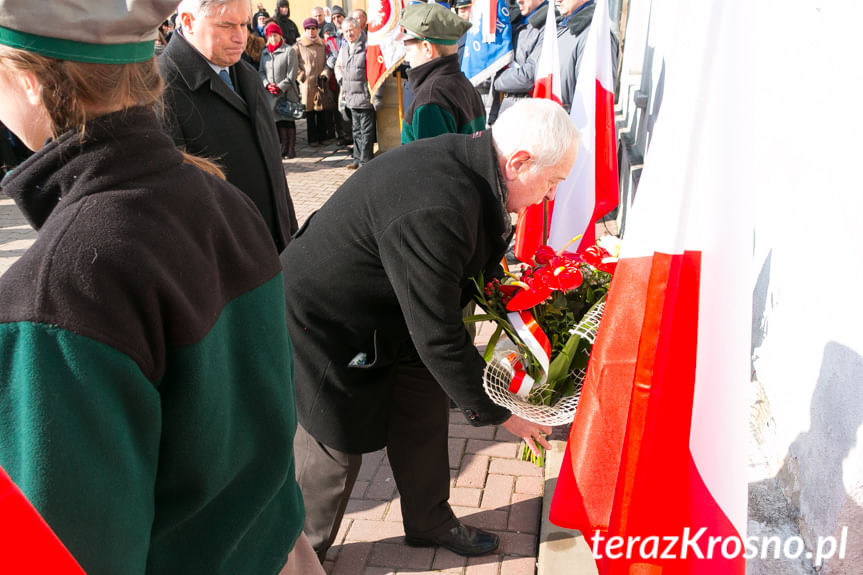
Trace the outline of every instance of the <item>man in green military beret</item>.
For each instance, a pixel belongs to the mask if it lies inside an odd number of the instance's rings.
[[[404,9],[401,19],[402,32],[399,36],[406,46],[406,59],[412,67],[408,72],[408,78],[414,98],[406,114],[401,136],[402,144],[416,140],[446,133],[471,133],[485,129],[486,118],[484,106],[478,93],[461,71],[457,53],[457,42],[472,25],[440,4],[411,4]]]

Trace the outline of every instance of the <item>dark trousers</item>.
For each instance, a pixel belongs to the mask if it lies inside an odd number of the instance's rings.
[[[373,146],[376,136],[376,114],[375,109],[351,108],[352,128],[354,142],[353,147],[353,157],[357,164],[362,165],[371,160],[373,156]]]
[[[400,496],[405,535],[429,539],[452,528],[457,522],[448,502],[450,481],[448,458],[448,433],[449,399],[422,363],[416,357],[401,362],[397,370],[386,447],[389,460]],[[300,426],[295,437],[294,446],[297,480],[302,492],[306,511],[304,531],[322,562],[336,537],[362,461],[362,454],[350,454],[325,446],[312,437]]]
[[[320,143],[325,140],[325,111],[307,111],[306,114],[307,124],[308,140],[309,144]]]

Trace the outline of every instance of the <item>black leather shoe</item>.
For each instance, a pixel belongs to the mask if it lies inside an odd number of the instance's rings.
[[[498,536],[492,533],[460,523],[448,531],[440,535],[428,539],[409,536],[405,536],[406,543],[411,546],[420,547],[425,547],[438,545],[460,555],[467,556],[477,556],[492,553],[498,548],[500,541]]]

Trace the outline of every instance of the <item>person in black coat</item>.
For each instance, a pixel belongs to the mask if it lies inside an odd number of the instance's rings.
[[[186,0],[179,6],[179,19],[182,25],[159,58],[159,67],[166,84],[163,125],[178,146],[194,154],[216,159],[224,170],[227,179],[252,199],[266,222],[278,252],[283,250],[298,227],[281,160],[279,142],[268,96],[261,83],[257,70],[240,60],[246,45],[246,23],[249,17],[248,3],[238,0],[228,1],[219,12],[208,13],[200,9],[202,0]]]
[[[296,24],[290,18],[290,6],[288,0],[279,0],[277,4],[277,11],[274,16],[275,22],[279,24],[282,30],[283,37],[288,46],[293,46],[297,41],[301,34]]]
[[[295,442],[297,473],[307,512],[305,531],[321,559],[335,539],[363,454],[386,447],[400,496],[407,544],[422,546],[441,545],[464,556],[491,553],[499,544],[498,536],[459,523],[449,506],[448,419],[450,397],[473,425],[501,424],[515,435],[547,446],[543,436],[550,428],[526,421],[493,403],[482,389],[484,364],[462,322],[462,309],[474,290],[471,278],[482,272],[488,277],[497,268],[513,230],[509,213],[554,196],[555,185],[567,177],[577,151],[577,131],[560,106],[548,100],[525,100],[501,116],[493,129],[469,135],[451,134],[416,141],[385,153],[347,180],[303,226],[281,258],[285,273],[288,323],[294,347],[299,428]]]

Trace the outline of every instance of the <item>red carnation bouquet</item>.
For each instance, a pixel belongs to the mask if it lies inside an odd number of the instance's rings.
[[[470,322],[490,320],[497,324],[483,354],[487,364],[483,385],[491,399],[523,418],[546,425],[561,425],[572,421],[610,282],[616,263],[620,244],[606,238],[580,253],[556,252],[548,246],[540,246],[531,263],[520,266],[519,270],[488,281],[481,276],[474,278],[476,289],[474,298],[483,312],[464,320]],[[541,465],[543,460],[534,456],[525,445],[522,456]],[[499,345],[501,334],[506,334],[512,345]]]

